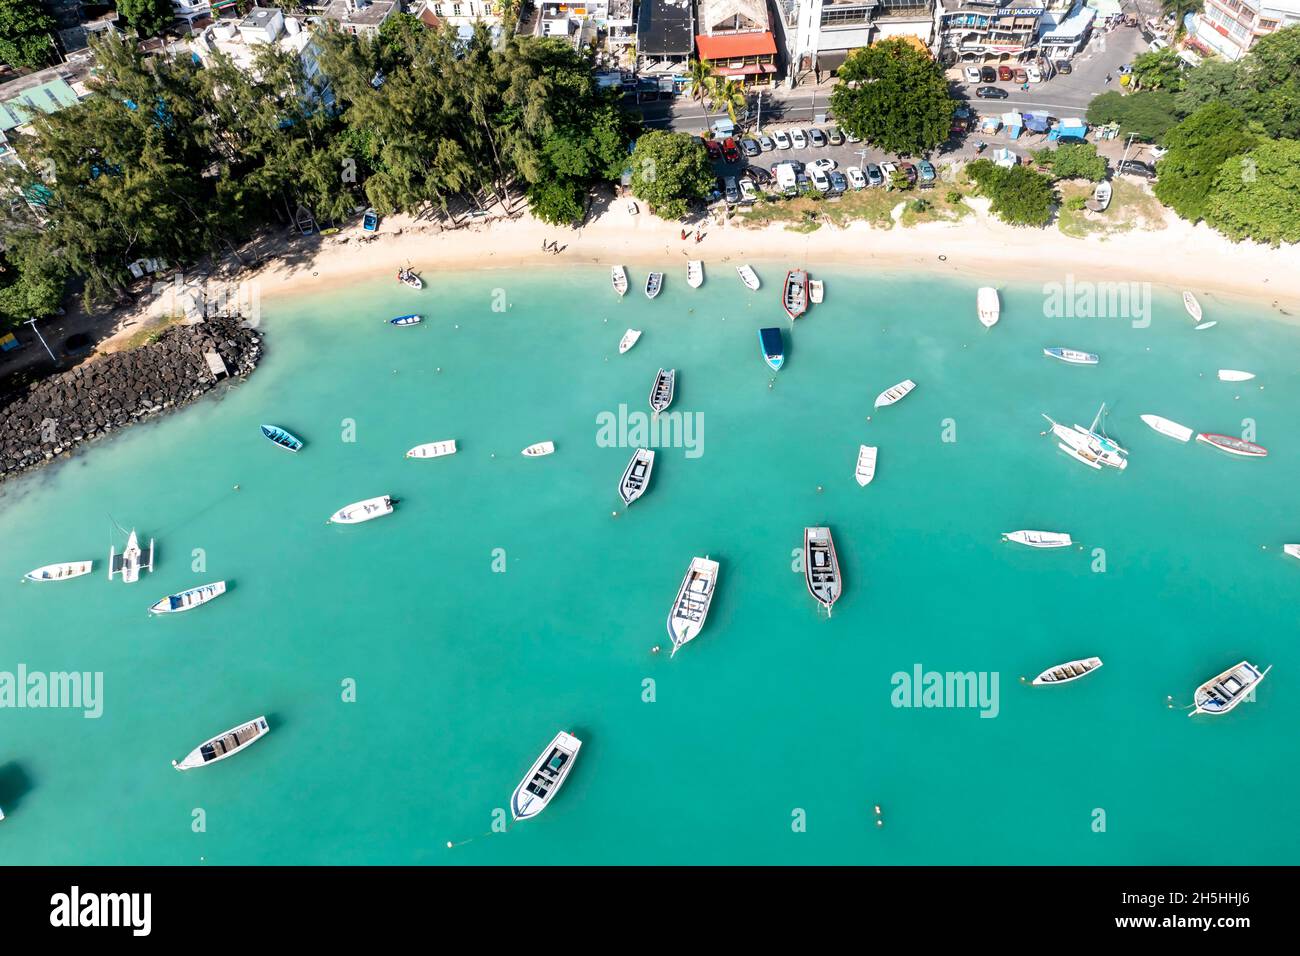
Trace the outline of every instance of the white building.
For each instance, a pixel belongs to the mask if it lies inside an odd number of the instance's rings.
[[[933,50],[936,22],[936,0],[778,0],[778,8],[784,32],[789,65],[787,76],[792,82],[798,77],[813,71],[820,76],[839,67],[851,52],[884,39],[910,36],[919,46]]]
[[[1195,31],[1189,38],[1189,45],[1231,61],[1238,60],[1248,52],[1258,38],[1284,28],[1300,24],[1300,0],[1205,0],[1203,11],[1195,16]]]
[[[188,46],[205,66],[209,66],[218,54],[228,57],[235,66],[246,73],[254,70],[258,54],[263,47],[271,45],[296,55],[313,90],[312,97],[328,103],[333,99],[328,79],[321,70],[318,61],[320,50],[308,30],[295,18],[286,18],[280,9],[254,7],[239,21],[223,20],[212,23],[194,37]]]
[[[340,29],[350,34],[373,37],[378,34],[379,29],[385,21],[400,11],[401,7],[400,0],[329,0],[321,12],[322,16],[337,23]]]
[[[446,23],[456,27],[472,26],[477,22],[482,22],[491,26],[499,26],[502,21],[502,5],[496,0],[426,0],[417,15],[428,22],[424,15],[426,11],[442,23]]]

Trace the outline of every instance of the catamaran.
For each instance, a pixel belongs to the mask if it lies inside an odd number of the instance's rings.
[[[441,457],[455,454],[457,450],[456,440],[445,440],[421,444],[413,447],[405,453],[405,458],[426,459]]]
[[[1170,420],[1154,414],[1144,414],[1139,417],[1147,425],[1158,432],[1181,442],[1187,442],[1193,435],[1193,430]]]
[[[141,571],[152,571],[154,560],[154,540],[150,539],[147,554],[140,548],[136,532],[132,530],[129,534],[126,546],[123,552],[119,555],[110,546],[109,567],[108,575],[110,582],[117,573],[124,583],[135,583],[139,578]]]
[[[156,614],[185,612],[213,600],[226,592],[226,581],[220,581],[185,590],[163,598],[150,607],[150,612]]]
[[[1064,426],[1045,414],[1042,416],[1051,424],[1051,432],[1059,439],[1058,447],[1079,462],[1098,470],[1104,465],[1122,470],[1127,467],[1127,451],[1097,428],[1105,409],[1104,402],[1088,429],[1076,424],[1071,427]]]
[[[1222,715],[1229,712],[1244,700],[1251,699],[1255,688],[1264,678],[1271,669],[1271,665],[1262,670],[1247,661],[1243,661],[1200,685],[1194,693],[1194,709],[1188,713],[1190,717],[1196,714]]]
[[[843,583],[831,531],[828,527],[806,527],[804,534],[804,563],[806,583],[809,592],[819,604],[827,609],[829,616],[834,603],[841,597]]]
[[[530,445],[522,450],[522,455],[528,457],[538,457],[552,454],[555,450],[555,446],[553,441],[544,441]]]
[[[179,771],[183,771],[206,766],[232,756],[267,734],[270,728],[264,715],[230,729],[202,743],[192,751],[180,762],[172,760],[172,766]]]
[[[787,273],[783,288],[782,299],[783,307],[792,322],[805,313],[808,303],[808,274],[801,270],[792,270]]]
[[[365,522],[393,513],[393,502],[390,496],[385,495],[356,502],[338,510],[329,519],[329,523],[352,524]]]
[[[566,732],[560,732],[541,754],[512,794],[511,805],[513,820],[523,820],[536,816],[546,808],[562,786],[571,770],[582,743],[578,738]]]
[[[760,347],[765,361],[773,371],[779,371],[783,365],[784,359],[784,349],[782,333],[780,327],[768,327],[759,330]]]
[[[652,474],[655,457],[654,449],[637,448],[634,453],[620,480],[619,493],[625,505],[629,505],[644,494],[647,489]]]
[[[625,271],[623,265],[614,265],[611,269],[611,281],[614,291],[621,297],[625,295],[628,289],[628,279]]]
[[[93,561],[78,561],[76,562],[67,562],[43,566],[28,572],[24,577],[23,581],[44,582],[67,580],[89,574],[93,569]]]
[[[910,393],[916,386],[912,380],[905,380],[881,392],[875,399],[874,407],[878,408],[890,406],[900,401]]]
[[[1044,356],[1052,357],[1071,364],[1090,365],[1097,365],[1100,359],[1096,354],[1088,353],[1068,348],[1055,347],[1051,348],[1043,348]]]
[[[1000,313],[1000,302],[997,290],[992,287],[981,287],[977,294],[977,311],[979,320],[986,328],[990,328],[999,321]]]
[[[1255,374],[1247,371],[1228,369],[1220,369],[1217,373],[1218,380],[1226,382],[1238,382],[1247,381],[1255,378]]]
[[[660,368],[656,376],[649,398],[649,404],[655,416],[664,411],[671,405],[675,391],[675,380],[676,370]]]
[[[297,452],[304,446],[301,439],[279,426],[263,424],[260,428],[263,435],[274,444],[291,452]]]
[[[685,576],[667,620],[667,631],[673,642],[672,657],[683,646],[697,636],[703,627],[711,604],[719,570],[719,563],[706,558],[694,557]]]
[[[743,284],[752,291],[757,291],[760,287],[760,280],[756,273],[747,263],[736,267],[736,270]]]
[[[864,444],[860,448],[855,469],[855,479],[860,486],[864,487],[870,483],[874,478],[876,467],[878,448],[874,446],[868,446]]]
[[[663,278],[663,273],[657,272],[651,272],[647,277],[645,288],[645,293],[648,299],[653,300],[660,292],[662,288]]]
[[[694,289],[698,289],[703,284],[704,278],[704,268],[701,260],[689,260],[687,264],[687,285]]]
[[[1057,685],[1071,682],[1089,674],[1102,666],[1102,660],[1098,657],[1073,661],[1047,669],[1032,681],[1033,686]]]
[[[1012,542],[1035,548],[1056,548],[1069,546],[1073,543],[1071,537],[1068,533],[1064,533],[1030,530],[1018,530],[1002,534],[1003,540]]]
[[[1211,433],[1199,433],[1196,437],[1197,441],[1220,449],[1231,454],[1243,457],[1256,458],[1266,457],[1268,453],[1267,449],[1257,444],[1238,437]]]
[[[642,335],[642,331],[629,328],[621,339],[619,345],[619,353],[624,354],[634,346]]]

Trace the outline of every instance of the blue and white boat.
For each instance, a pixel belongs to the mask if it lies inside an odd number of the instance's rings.
[[[279,426],[264,424],[260,426],[262,434],[276,445],[292,452],[297,452],[303,447],[303,441]]]
[[[763,354],[765,361],[773,371],[780,371],[784,361],[784,350],[782,333],[779,327],[761,328],[758,333]]]
[[[387,321],[396,326],[407,326],[419,324],[422,320],[422,316],[417,314],[410,314],[393,318]]]
[[[373,232],[377,231],[379,220],[377,212],[372,206],[365,210],[363,217],[363,230],[369,232]]]
[[[1095,354],[1089,353],[1067,348],[1056,347],[1043,349],[1045,356],[1052,357],[1071,364],[1090,365],[1098,365],[1099,357]]]
[[[219,581],[213,583],[185,590],[165,597],[151,606],[150,611],[156,614],[185,612],[206,603],[225,593],[226,589],[226,581]]]

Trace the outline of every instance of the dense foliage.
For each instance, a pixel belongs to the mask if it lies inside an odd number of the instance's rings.
[[[1104,125],[1117,122],[1123,135],[1134,134],[1138,140],[1146,142],[1160,142],[1168,131],[1177,124],[1182,115],[1177,107],[1174,94],[1166,91],[1142,92],[1128,95],[1115,91],[1109,91],[1094,98],[1089,105],[1086,118],[1091,125]]]
[[[842,128],[887,151],[907,155],[919,155],[935,148],[948,139],[953,114],[957,104],[950,94],[943,69],[926,53],[900,39],[889,39],[852,52],[838,71],[839,81],[831,95],[832,108]]]
[[[0,0],[0,63],[6,63],[16,68],[42,67],[53,60],[55,51],[52,33],[56,23],[36,0]]]
[[[159,35],[172,23],[174,16],[171,0],[116,0],[117,11],[127,24],[132,29],[141,37],[150,37]]]
[[[977,185],[979,193],[991,200],[990,211],[1009,224],[1021,226],[1044,226],[1050,222],[1054,211],[1056,196],[1050,178],[1024,165],[1004,168],[986,159],[979,159],[966,166],[967,177]]]
[[[1083,178],[1096,182],[1103,180],[1107,172],[1107,162],[1105,157],[1098,154],[1096,145],[1092,143],[1070,143],[1053,148],[1045,148],[1033,153],[1033,158],[1039,165],[1049,168],[1053,177],[1057,179]]]
[[[1239,157],[1256,145],[1257,137],[1245,130],[1245,115],[1234,107],[1215,102],[1202,107],[1168,133],[1165,140],[1169,151],[1158,165],[1159,178],[1154,188],[1157,197],[1182,217],[1193,222],[1203,219],[1210,192],[1221,169],[1230,158]]]
[[[664,218],[680,218],[686,214],[692,201],[706,198],[714,186],[714,175],[705,149],[699,140],[686,134],[663,131],[648,131],[638,138],[632,157],[632,193],[650,206],[651,211]]]
[[[1251,239],[1275,245],[1282,243],[1300,243],[1300,141],[1284,139],[1261,142],[1244,155],[1227,160],[1221,167],[1204,208],[1204,217],[1211,226],[1234,239]]]

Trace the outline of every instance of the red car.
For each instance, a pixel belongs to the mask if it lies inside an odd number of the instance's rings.
[[[1003,82],[1010,82],[1013,78],[1013,71],[1009,66],[1003,65],[998,67],[998,72],[999,80]]]
[[[1026,72],[1023,68],[1016,68],[1014,71],[1014,80],[1016,83],[1023,84],[1028,82],[1028,76]]]
[[[722,158],[722,150],[720,146],[715,140],[707,139],[704,142],[708,155],[711,160],[718,160]]]
[[[908,181],[909,185],[915,185],[918,180],[918,172],[916,166],[908,162],[900,162],[899,167],[905,175]]]
[[[741,155],[739,148],[734,138],[729,137],[722,143],[722,153],[726,162],[731,163],[736,163],[740,161]]]

